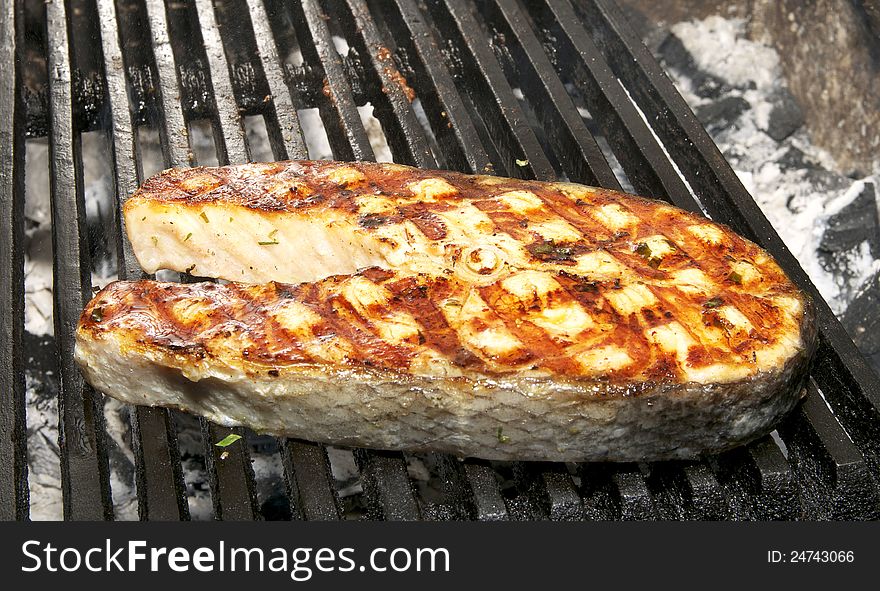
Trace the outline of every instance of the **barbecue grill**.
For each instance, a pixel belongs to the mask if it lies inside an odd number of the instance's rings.
[[[368,518],[404,520],[603,519],[875,519],[880,513],[880,384],[830,310],[612,0],[480,0],[474,3],[452,0],[6,0],[0,10],[0,339],[0,518],[29,518],[26,452],[23,303],[25,139],[49,137],[54,278],[54,316],[59,378],[59,425],[64,516],[68,519],[113,519],[102,399],[82,381],[73,359],[75,325],[85,302],[91,297],[90,254],[85,224],[81,134],[100,131],[108,140],[118,208],[143,179],[142,128],[157,129],[166,167],[199,164],[190,130],[194,124],[209,124],[219,164],[247,162],[254,151],[245,128],[246,118],[262,118],[274,159],[309,158],[299,114],[317,107],[335,159],[374,159],[374,151],[357,108],[370,102],[397,163],[545,180],[564,179],[662,198],[688,210],[701,211],[764,246],[817,304],[820,341],[804,401],[779,427],[778,435],[703,461],[642,464],[503,464],[433,455],[442,484],[441,498],[423,499],[412,482],[403,453],[354,450]],[[137,406],[130,413],[139,515],[142,519],[173,520],[190,518],[172,411]],[[304,441],[276,440],[290,512],[294,519],[338,519],[344,516],[324,446]],[[201,422],[206,467],[215,519],[262,519],[247,444],[220,449],[212,444],[235,430]],[[117,250],[119,278],[143,277],[126,240],[118,211],[104,238]],[[344,39],[350,50],[342,56],[333,39]]]

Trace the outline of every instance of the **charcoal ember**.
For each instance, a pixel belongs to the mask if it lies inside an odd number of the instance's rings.
[[[880,313],[880,271],[876,271],[860,288],[841,319],[844,326],[875,372],[880,373]]]
[[[851,188],[853,184],[853,179],[838,172],[826,169],[819,165],[810,164],[804,171],[803,179],[816,193],[837,194],[841,194]]]
[[[782,88],[777,90],[771,98],[772,106],[769,116],[767,132],[770,137],[777,141],[781,141],[790,136],[804,124],[804,116],[800,106],[794,97],[787,89]]]
[[[733,96],[727,96],[720,100],[703,105],[698,106],[695,113],[697,117],[710,134],[714,134],[721,130],[729,128],[743,112],[749,109],[749,103],[741,97]]]
[[[785,153],[776,161],[782,170],[799,170],[807,168],[810,164],[806,154],[801,150],[794,146],[789,146]]]
[[[685,47],[681,40],[675,35],[670,33],[660,44],[657,50],[663,64],[667,67],[690,79],[692,83],[692,89],[695,94],[703,98],[716,99],[733,89],[722,79],[699,69],[692,56]]]
[[[817,247],[818,262],[833,278],[839,289],[838,299],[842,302],[851,301],[865,275],[867,265],[880,256],[880,225],[878,217],[873,185],[866,182],[861,192],[847,206],[828,218],[826,230]]]
[[[870,252],[873,258],[880,258],[880,224],[874,184],[866,182],[862,191],[850,204],[828,219],[828,225],[819,245],[820,256],[827,256],[857,248],[865,241],[869,242]]]

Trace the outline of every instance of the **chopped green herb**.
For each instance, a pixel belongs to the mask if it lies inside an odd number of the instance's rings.
[[[158,238],[155,236],[151,236],[151,239],[154,247],[158,245]]]
[[[141,221],[145,221],[146,220],[146,216],[144,216]]]
[[[528,166],[529,164],[529,160],[527,159],[523,160],[519,159],[516,159],[515,162],[518,166],[523,167]]]
[[[719,297],[715,297],[705,302],[703,305],[706,308],[716,308],[724,304],[724,300]]]
[[[574,257],[584,251],[584,247],[579,244],[558,244],[551,240],[541,241],[527,245],[526,249],[535,257],[543,261],[565,262],[574,260]]]
[[[729,275],[727,279],[733,283],[740,285],[742,284],[743,280],[742,276],[738,273],[734,271],[729,274]]]
[[[103,319],[103,307],[95,307],[91,313],[91,317],[92,321],[97,322],[101,322]]]
[[[654,257],[650,248],[646,243],[640,243],[636,245],[635,253],[643,258],[647,259],[648,266],[655,269],[659,268],[662,261],[662,257]]]
[[[499,442],[500,443],[505,444],[510,442],[510,438],[507,436],[503,434],[503,427],[498,427],[497,432],[497,438]]]
[[[277,229],[273,229],[268,235],[268,236],[270,239],[274,239],[275,235],[279,232],[278,231]]]
[[[184,242],[188,241],[192,236],[192,232],[189,232],[184,239]]]
[[[652,253],[650,247],[645,243],[639,243],[635,249],[635,253],[645,258],[650,258]]]
[[[205,212],[203,210],[200,214],[201,219],[205,222],[203,223],[209,223],[209,220]]]
[[[267,245],[276,245],[280,243],[276,240],[271,240],[273,241],[258,241],[258,245],[264,246]]]
[[[229,217],[229,221],[230,223],[233,222],[233,217]]]
[[[242,438],[240,435],[232,433],[226,436],[220,441],[215,444],[216,447],[227,447],[234,443]]]

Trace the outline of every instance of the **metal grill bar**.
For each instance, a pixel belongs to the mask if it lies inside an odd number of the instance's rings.
[[[50,184],[54,264],[53,283],[55,336],[60,364],[59,435],[64,513],[65,519],[112,519],[113,511],[110,495],[108,462],[100,397],[85,383],[74,361],[75,334],[78,317],[91,296],[90,266],[84,226],[85,216],[79,134],[74,127],[74,108],[71,87],[71,70],[65,2],[46,3],[47,36],[49,40],[48,64],[50,103],[49,113],[50,131]]]
[[[0,520],[27,519],[29,513],[28,504],[25,402],[25,383],[21,345],[24,329],[24,233],[23,205],[24,199],[24,106],[21,101],[19,39],[15,15],[16,9],[14,3],[6,2],[0,10],[0,63],[5,64],[0,73],[0,125],[0,310],[4,311],[5,319],[0,328]]]
[[[260,517],[254,482],[254,476],[244,430],[222,427],[201,419],[200,421],[205,448],[206,467],[208,474],[214,511],[214,518],[218,520],[252,520]],[[214,444],[233,434],[242,437],[241,442],[222,449]]]
[[[671,200],[676,205],[690,211],[699,211],[699,207],[690,196],[688,189],[653,137],[651,132],[589,36],[585,34],[570,4],[565,0],[547,3],[542,26],[549,27],[560,43],[557,65],[580,89],[587,106],[618,158],[632,184],[640,194]]]
[[[382,9],[391,33],[395,35],[398,51],[418,61],[418,67],[412,71],[414,86],[419,89],[418,95],[429,118],[441,124],[434,130],[440,147],[446,156],[447,166],[476,173],[487,172],[490,168],[490,160],[482,146],[477,132],[467,114],[467,109],[460,96],[451,75],[443,64],[444,60],[432,31],[426,24],[419,10],[411,0],[396,0],[393,10],[391,3],[381,2],[377,8]]]
[[[411,482],[408,477],[402,454],[392,452],[359,450],[355,450],[355,458],[360,471],[362,484],[368,503],[368,518],[400,521],[420,520],[421,514]]]
[[[531,471],[530,477],[532,490],[531,495],[537,502],[542,511],[550,520],[565,521],[581,520],[584,516],[584,507],[576,488],[564,464],[540,464],[534,465],[520,464]]]
[[[273,111],[270,122],[276,125],[267,125],[274,157],[279,160],[296,159],[307,159],[308,155],[305,141],[295,108],[292,101],[292,92],[285,84],[282,66],[269,25],[269,16],[261,0],[246,0],[250,18],[251,28],[261,62],[264,75],[271,93],[269,102]],[[276,129],[280,133],[272,133]]]
[[[106,100],[113,125],[107,131],[108,139],[113,147],[117,209],[116,216],[117,229],[116,235],[119,266],[118,273],[120,279],[134,279],[146,277],[137,262],[129,241],[125,239],[125,223],[120,211],[125,201],[137,188],[138,182],[132,114],[128,107],[129,100],[126,88],[125,69],[116,17],[116,8],[113,0],[98,0],[98,14],[100,22],[107,94]],[[135,475],[140,519],[148,520],[176,520],[189,518],[176,438],[169,411],[150,407],[132,407],[131,412],[133,449],[136,465]]]
[[[799,509],[796,482],[784,455],[773,441],[767,437],[751,445],[746,452],[755,472],[749,483],[756,483],[757,487],[751,491],[752,502],[750,514],[752,518],[761,520],[782,519],[794,519],[798,517]],[[733,463],[738,467],[745,464]]]
[[[618,506],[615,512],[615,517],[624,520],[652,520],[657,518],[656,510],[645,479],[638,466],[632,465],[618,466],[611,470],[610,478],[612,485],[616,490],[616,502]]]
[[[327,135],[335,158],[340,159],[371,160],[375,158],[352,95],[351,87],[343,70],[342,59],[335,48],[323,14],[317,2],[313,0],[303,0],[299,5],[289,1],[295,23],[303,23],[307,26],[297,28],[297,35],[304,58],[316,65],[319,63],[323,77],[321,92],[317,94],[319,111],[327,129]]]
[[[686,511],[688,518],[700,520],[716,520],[727,519],[730,514],[730,509],[716,476],[706,463],[700,463],[688,463],[683,468],[685,483],[685,496],[688,501],[689,511]]]
[[[544,153],[499,65],[484,41],[484,34],[480,29],[470,8],[460,3],[448,2],[443,7],[438,0],[429,0],[428,5],[436,26],[452,34],[446,39],[447,47],[462,64],[462,73],[468,81],[466,88],[474,105],[486,106],[481,116],[502,160],[502,165],[511,176],[537,178],[550,180],[556,177],[555,171]],[[468,48],[466,53],[460,48]]]
[[[159,133],[166,167],[178,167],[191,165],[194,159],[188,143],[188,133],[180,101],[182,97],[181,87],[176,70],[169,34],[164,6],[162,0],[144,0],[150,28],[152,45],[158,79],[158,88],[155,89],[159,98]]]
[[[436,168],[437,163],[429,147],[423,131],[410,105],[410,97],[406,96],[407,89],[402,81],[391,53],[382,40],[363,0],[346,0],[347,10],[337,6],[338,14],[353,17],[340,19],[344,29],[349,38],[354,40],[357,48],[362,52],[366,52],[372,67],[372,75],[366,80],[365,88],[367,96],[374,104],[377,116],[391,123],[384,131],[397,161],[427,168]]]
[[[340,516],[340,508],[333,482],[326,450],[322,445],[296,440],[287,440],[282,449],[282,460],[284,465],[288,496],[296,518],[310,520],[338,520]]]
[[[555,74],[549,59],[516,2],[489,2],[482,13],[491,16],[491,21],[503,36],[499,51],[511,53],[513,65],[519,75],[523,94],[535,107],[535,111],[547,133],[547,140],[568,177],[582,183],[620,190],[620,185],[596,142],[590,133],[559,78]]]
[[[211,0],[194,0],[194,8],[201,31],[209,70],[210,79],[208,89],[212,96],[218,116],[214,122],[215,130],[215,140],[220,164],[243,164],[250,161],[250,157],[244,129],[233,92],[229,69],[217,24]]]

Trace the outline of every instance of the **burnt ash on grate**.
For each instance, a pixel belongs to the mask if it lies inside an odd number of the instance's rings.
[[[0,441],[0,518],[25,518],[29,515],[27,447],[39,433],[27,431],[25,374],[46,377],[42,397],[58,407],[62,506],[65,519],[131,517],[134,504],[141,519],[536,519],[864,519],[880,517],[880,383],[667,78],[610,1],[528,0],[428,1],[402,0],[71,0],[64,2],[17,0],[0,8],[0,60],[17,65],[0,73],[0,303],[10,319],[0,331],[0,431],[13,435]],[[326,448],[309,442],[261,437],[236,429],[245,439],[224,449],[213,445],[232,431],[158,408],[108,409],[82,381],[72,360],[73,328],[94,276],[143,277],[119,224],[118,208],[144,177],[160,167],[328,156],[338,159],[388,159],[407,164],[548,180],[556,178],[615,188],[624,187],[709,215],[762,244],[818,303],[821,343],[804,404],[773,435],[744,448],[700,461],[628,465],[568,465],[483,462],[443,456]],[[34,339],[25,339],[23,300],[26,261],[25,148],[48,136],[48,169],[54,268],[51,355],[33,355]],[[83,137],[103,141],[114,194],[96,215],[83,180],[95,166],[83,153]],[[136,499],[123,503],[126,474],[133,474]]]

